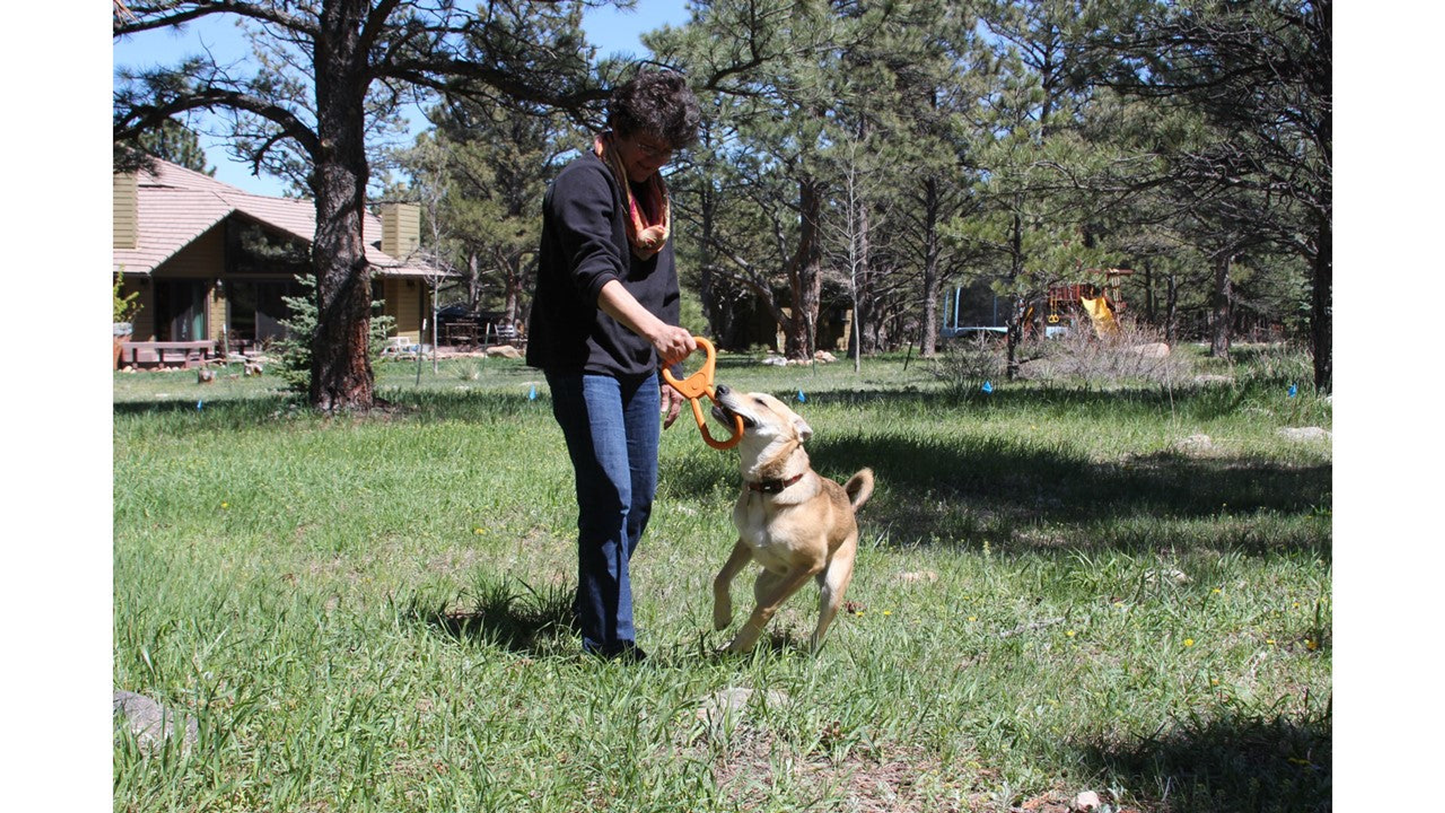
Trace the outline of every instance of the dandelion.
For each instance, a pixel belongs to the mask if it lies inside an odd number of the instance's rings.
[[[1213,594],[1222,594],[1222,589],[1220,588],[1214,588],[1212,591]]]
[[[977,621],[977,616],[968,616],[968,621],[972,622]]]
[[[1271,645],[1272,646],[1277,644],[1276,639],[1272,638],[1268,638],[1266,641],[1267,645]]]
[[[892,611],[886,610],[882,611],[882,615],[886,617],[887,616],[891,616],[892,615]]]
[[[1184,647],[1192,647],[1195,643],[1194,639],[1190,638],[1186,638],[1184,641]]]
[[[1319,642],[1313,639],[1306,639],[1305,643],[1306,647],[1309,651],[1315,651],[1319,649]]]
[[[230,506],[229,502],[223,501],[220,505],[221,509],[228,510]]]
[[[1069,630],[1065,633],[1067,637],[1072,638],[1076,636],[1076,630]]]

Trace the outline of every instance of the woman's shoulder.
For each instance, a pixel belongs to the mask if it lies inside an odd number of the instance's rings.
[[[565,185],[590,185],[601,184],[610,188],[613,184],[612,172],[598,157],[588,151],[573,160],[563,167],[554,180],[554,184]]]

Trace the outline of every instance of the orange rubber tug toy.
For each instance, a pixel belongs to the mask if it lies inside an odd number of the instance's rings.
[[[734,428],[733,437],[723,441],[716,440],[710,434],[699,400],[704,395],[715,401],[714,377],[716,358],[716,352],[712,343],[704,337],[694,336],[697,346],[706,351],[706,359],[702,368],[679,382],[668,369],[663,369],[662,374],[665,381],[689,400],[696,421],[706,443],[713,448],[721,450],[731,449],[740,443],[743,433],[743,425],[741,417],[733,416]]]

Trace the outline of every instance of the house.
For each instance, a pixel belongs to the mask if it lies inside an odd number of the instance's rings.
[[[170,342],[216,340],[233,350],[281,336],[287,309],[281,297],[305,293],[296,276],[310,273],[309,250],[316,227],[313,201],[254,195],[178,165],[156,159],[153,170],[114,175],[113,241],[113,274],[123,275],[122,295],[138,293],[139,310],[131,326],[134,340]],[[408,258],[419,244],[420,212],[415,204],[382,204],[380,217],[364,214],[365,257],[373,269],[373,299],[384,300],[383,313],[395,318],[395,335],[422,342],[422,325],[433,309],[430,285],[439,272]]]

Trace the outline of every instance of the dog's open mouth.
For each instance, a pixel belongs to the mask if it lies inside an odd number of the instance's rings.
[[[754,427],[757,423],[748,416],[732,411],[720,402],[715,402],[710,413],[724,425],[730,428],[734,426],[734,418],[740,418],[745,429]]]

